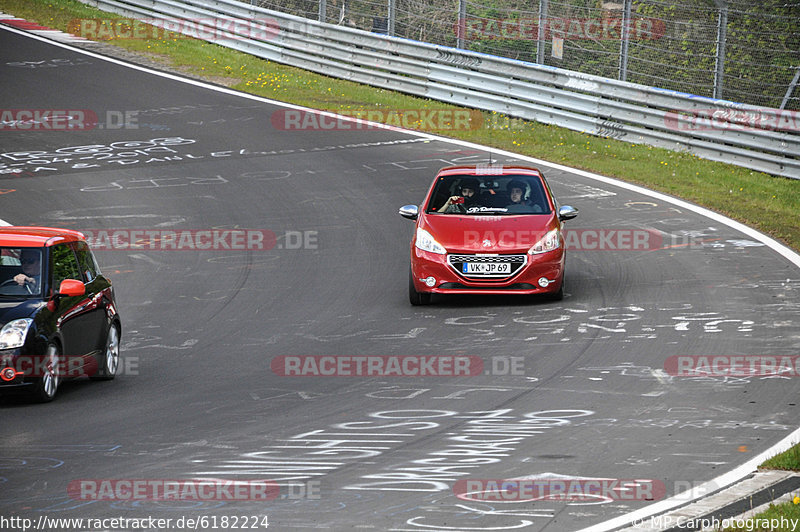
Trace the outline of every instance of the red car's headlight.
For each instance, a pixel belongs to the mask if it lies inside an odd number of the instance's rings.
[[[439,254],[447,254],[446,249],[434,239],[430,233],[423,229],[417,228],[415,243],[416,247],[424,251]]]
[[[526,252],[531,255],[539,254],[555,250],[560,247],[560,231],[557,229],[553,229],[547,233],[535,244]]]

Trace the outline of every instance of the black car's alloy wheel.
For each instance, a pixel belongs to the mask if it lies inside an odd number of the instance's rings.
[[[33,385],[32,392],[35,399],[40,402],[48,402],[53,400],[56,394],[60,381],[59,371],[61,360],[61,351],[57,344],[50,343],[48,347],[41,365],[42,375],[36,379]]]
[[[99,361],[99,368],[97,373],[90,378],[94,380],[111,380],[115,377],[119,367],[120,359],[120,338],[118,325],[112,324],[109,328],[107,336],[106,346]]]

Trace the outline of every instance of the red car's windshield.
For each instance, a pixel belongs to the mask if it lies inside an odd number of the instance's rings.
[[[463,175],[441,176],[437,181],[434,191],[426,208],[427,213],[482,215],[527,214],[551,214],[551,209],[541,179],[528,175],[478,176]]]

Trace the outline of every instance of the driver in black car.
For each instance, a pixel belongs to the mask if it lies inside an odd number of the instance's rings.
[[[477,196],[480,186],[477,179],[469,178],[461,181],[460,186],[461,195],[451,196],[446,202],[437,212],[446,213],[463,212],[457,205],[461,205],[466,209],[478,205]]]
[[[41,282],[41,252],[38,250],[27,249],[22,251],[20,257],[22,272],[12,278],[18,285],[23,286],[27,285],[31,293],[35,293],[40,290]]]

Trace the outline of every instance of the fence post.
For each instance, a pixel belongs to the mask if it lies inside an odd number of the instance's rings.
[[[395,36],[395,30],[396,8],[396,0],[388,0],[388,11],[387,34],[391,36]]]
[[[719,10],[718,19],[715,66],[714,85],[714,98],[723,99],[724,72],[727,31],[727,21],[728,9],[727,0],[714,0]]]
[[[545,46],[546,30],[548,14],[548,0],[540,0],[539,7],[538,23],[537,46],[537,64],[545,64]]]
[[[621,33],[620,54],[618,79],[622,81],[627,81],[627,75],[629,42],[631,16],[632,0],[624,0],[623,17],[621,28]]]
[[[326,0],[319,0],[319,14],[318,18],[320,22],[326,22],[327,20],[327,11]]]
[[[459,10],[457,26],[457,47],[462,49],[466,48],[466,0],[459,0]]]

